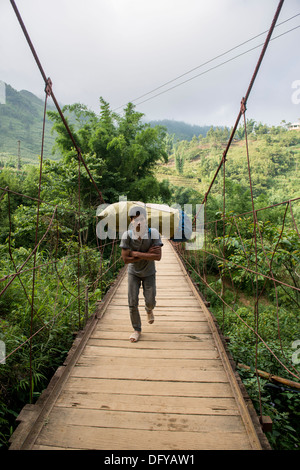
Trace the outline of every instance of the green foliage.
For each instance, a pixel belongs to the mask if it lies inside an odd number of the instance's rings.
[[[268,278],[274,277],[292,285],[298,289],[300,288],[300,284],[297,274],[297,270],[300,265],[300,240],[297,232],[293,228],[287,227],[283,230],[271,224],[270,221],[264,222],[258,222],[255,228],[252,219],[244,217],[237,219],[228,223],[226,227],[226,232],[223,245],[223,237],[219,237],[214,240],[221,248],[222,252],[225,250],[226,261],[219,261],[219,266],[225,275],[230,277],[239,287],[251,292],[256,281],[257,280],[259,289],[270,294],[271,298],[275,301],[275,295],[280,300],[284,297],[286,302],[297,305],[300,300],[298,291],[289,292],[289,302],[285,297],[289,289],[278,284],[276,291],[273,291],[273,282]],[[254,230],[256,233],[256,251],[254,244]],[[258,271],[257,279],[252,273]]]
[[[29,260],[22,274],[15,279],[0,298],[0,340],[5,343],[7,354],[13,353],[0,368],[0,446],[5,446],[10,435],[15,426],[15,418],[22,407],[30,401],[30,383],[32,383],[33,399],[36,399],[47,385],[54,372],[62,363],[73,342],[75,332],[84,325],[86,308],[90,314],[94,312],[97,300],[101,299],[113,281],[122,264],[119,260],[113,269],[109,270],[110,264],[119,259],[120,249],[113,254],[111,247],[106,247],[101,256],[95,247],[81,246],[79,261],[80,272],[78,272],[78,243],[70,237],[61,240],[60,257],[55,259],[47,243],[47,249],[38,251],[36,258],[36,266],[40,266],[35,273],[34,302],[33,312],[31,306],[33,279],[33,259]],[[31,253],[31,249],[22,247],[10,249],[14,264],[13,264],[6,245],[0,245],[0,278],[14,273],[16,266],[20,267]],[[32,340],[32,378],[29,373],[29,338],[33,332],[38,332]],[[80,299],[78,302],[78,274],[80,279]],[[85,289],[88,288],[88,304],[86,304]],[[1,291],[9,281],[10,277],[1,286]],[[106,274],[100,279],[101,271]]]
[[[254,334],[238,319],[237,314],[248,324],[254,327],[254,318],[253,309],[243,307],[237,309],[236,314],[226,310],[224,323],[223,322],[221,310],[218,315],[220,323],[224,325],[224,334],[230,338],[229,349],[237,363],[251,365],[251,372],[239,368],[239,372],[256,409],[259,414],[261,401],[263,414],[271,417],[273,424],[272,432],[266,434],[273,449],[280,450],[298,449],[300,435],[299,416],[300,395],[294,389],[283,387],[272,387],[270,383],[264,379],[257,379],[255,372],[255,365],[256,347]],[[280,308],[278,314],[282,341],[281,345],[276,334],[277,330],[277,316],[275,307],[268,306],[259,309],[259,333],[277,357],[286,358],[285,363],[291,363],[292,342],[298,337],[299,327],[299,318],[295,311]],[[291,377],[284,368],[279,365],[276,359],[266,348],[263,344],[258,342],[258,368],[272,374],[290,379]]]
[[[298,196],[298,177],[300,161],[300,133],[296,131],[288,131],[285,126],[269,127],[248,119],[247,128],[252,186],[256,209],[262,207],[283,201]],[[179,142],[173,147],[173,153],[169,157],[169,162],[167,166],[159,165],[156,173],[159,178],[167,177],[174,186],[190,187],[204,195],[207,190],[219,164],[222,159],[222,154],[227,144],[230,132],[229,128],[217,128],[211,127],[205,137],[201,136]],[[244,127],[240,125],[228,153],[225,167],[226,187],[226,211],[233,210],[237,214],[251,209],[250,187],[248,167],[244,137]],[[215,181],[209,197],[215,197],[222,211],[223,199],[223,169]],[[179,151],[181,160],[185,162],[179,179],[175,149]],[[231,194],[234,190],[236,201],[236,208],[231,206]],[[239,196],[243,198],[244,207],[240,207],[238,200]],[[296,209],[296,214],[300,220],[300,208]],[[272,209],[272,213],[276,214],[276,209]]]
[[[224,334],[230,341],[228,347],[236,363],[246,364],[251,367],[251,371],[238,370],[258,413],[262,404],[263,414],[270,416],[273,422],[273,431],[267,436],[274,449],[297,449],[300,435],[299,416],[300,395],[292,389],[270,387],[270,383],[262,379],[258,382],[255,372],[255,367],[271,374],[294,380],[281,362],[291,371],[299,375],[300,370],[293,362],[293,344],[299,337],[299,290],[300,286],[297,274],[300,264],[300,242],[298,234],[293,228],[292,221],[287,218],[284,227],[279,227],[268,221],[258,221],[257,231],[258,235],[257,252],[256,258],[253,244],[254,223],[249,216],[235,218],[235,224],[229,217],[225,226],[225,236],[216,237],[211,232],[207,232],[207,253],[204,266],[204,257],[202,253],[196,253],[189,261],[194,268],[190,273],[211,305],[212,310]],[[260,274],[256,276],[255,272],[247,271],[248,268],[256,271],[256,259],[258,272],[268,276],[272,274],[275,278],[295,287],[295,290],[279,283],[275,287],[273,282]],[[206,277],[209,287],[203,284],[196,272],[202,273],[205,265]],[[256,287],[258,291],[259,303],[256,309]],[[220,259],[224,252],[226,261]],[[223,309],[222,298],[226,302]],[[256,337],[256,330],[260,338]],[[260,240],[264,242],[263,248]]]
[[[168,157],[165,148],[165,130],[157,125],[154,129],[147,124],[142,123],[142,114],[135,111],[133,106],[130,102],[124,111],[124,116],[120,117],[111,111],[107,102],[100,98],[101,108],[100,117],[89,111],[83,106],[79,104],[65,107],[63,111],[67,113],[70,126],[76,142],[80,148],[86,162],[97,185],[101,190],[104,200],[109,203],[118,200],[119,195],[126,195],[129,200],[137,200],[142,193],[144,203],[160,197],[160,185],[155,181],[154,169],[158,161],[166,162]],[[50,163],[50,173],[60,174],[63,188],[68,192],[68,197],[75,197],[77,186],[77,178],[78,168],[77,155],[57,113],[51,111],[49,115],[54,123],[53,129],[58,133],[57,145],[64,158],[59,163]],[[83,203],[94,204],[91,200],[91,186],[88,178],[82,171],[81,184],[83,195]],[[137,185],[137,181],[141,182],[141,187]],[[57,191],[61,195],[62,187]],[[143,193],[140,187],[144,188]],[[56,179],[56,184],[60,184]]]
[[[176,151],[175,152],[175,163],[176,169],[178,173],[178,174],[182,174],[183,172],[184,167],[185,159],[184,155],[180,154],[178,150]]]

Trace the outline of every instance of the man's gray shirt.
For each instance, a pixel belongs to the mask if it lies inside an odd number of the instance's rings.
[[[124,249],[128,249],[132,251],[147,252],[153,246],[163,246],[159,233],[157,229],[152,228],[148,230],[143,238],[139,239],[134,239],[132,236],[132,231],[126,231],[122,236],[120,247]],[[155,274],[155,260],[142,260],[142,259],[136,262],[128,264],[128,273],[136,275],[140,277],[146,277]]]

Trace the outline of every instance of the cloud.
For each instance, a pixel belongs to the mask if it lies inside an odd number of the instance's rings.
[[[47,75],[51,77],[55,94],[60,103],[82,102],[95,111],[99,111],[99,96],[103,97],[114,109],[152,90],[269,28],[278,4],[277,0],[210,0],[111,0],[52,0],[51,4],[37,0],[15,0]],[[247,88],[260,52],[259,48],[152,99],[147,101],[155,92],[135,103],[146,101],[136,107],[150,119],[175,119],[197,124],[232,125],[238,112],[240,100]],[[274,41],[268,50],[249,100],[248,111],[254,120],[277,124],[283,119],[290,121],[296,120],[300,114],[299,107],[291,102],[292,82],[300,78],[299,62],[295,57],[295,44],[299,43],[300,28]],[[0,79],[19,89],[27,89],[41,97],[44,85],[9,1],[0,3],[0,36],[1,52]],[[262,42],[263,36],[183,78],[189,78]],[[291,0],[285,3],[278,21],[282,21],[300,12],[298,0]],[[300,16],[275,29],[274,36],[300,24]],[[168,87],[179,84],[180,79]],[[158,91],[164,91],[168,86]]]

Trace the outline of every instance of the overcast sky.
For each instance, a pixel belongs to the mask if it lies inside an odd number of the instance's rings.
[[[247,89],[262,47],[257,48],[219,67],[216,66],[262,43],[267,33],[215,60],[212,59],[269,29],[278,4],[277,0],[52,0],[15,0],[47,76],[51,77],[56,98],[63,104],[81,102],[98,113],[100,96],[110,103],[111,108],[121,112],[122,106],[131,101],[135,102],[137,110],[144,113],[147,120],[173,119],[199,125],[233,125],[238,113],[241,99]],[[259,122],[278,125],[283,119],[292,123],[300,118],[300,103],[292,99],[294,92],[293,83],[300,81],[300,62],[299,57],[300,27],[272,41],[269,47],[248,102],[247,117]],[[26,89],[39,96],[43,97],[44,83],[27,44],[9,0],[0,0],[0,79],[18,90]],[[273,37],[300,25],[300,0],[285,0],[278,20],[278,24],[298,14],[298,16],[275,28]],[[177,86],[164,94],[165,89]],[[198,67],[209,60],[207,65]]]

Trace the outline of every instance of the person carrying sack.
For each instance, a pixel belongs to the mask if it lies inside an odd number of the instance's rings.
[[[156,276],[155,261],[160,261],[162,255],[161,250],[163,244],[158,230],[154,228],[148,228],[146,208],[139,206],[132,206],[129,211],[130,223],[128,229],[122,236],[120,246],[122,249],[122,257],[125,264],[128,264],[128,301],[131,323],[134,331],[130,337],[130,342],[137,342],[140,338],[142,329],[141,324],[141,319],[138,307],[139,295],[139,290],[142,283],[145,302],[145,307],[148,319],[148,323],[152,324],[154,321],[154,316],[153,311],[156,304]]]

